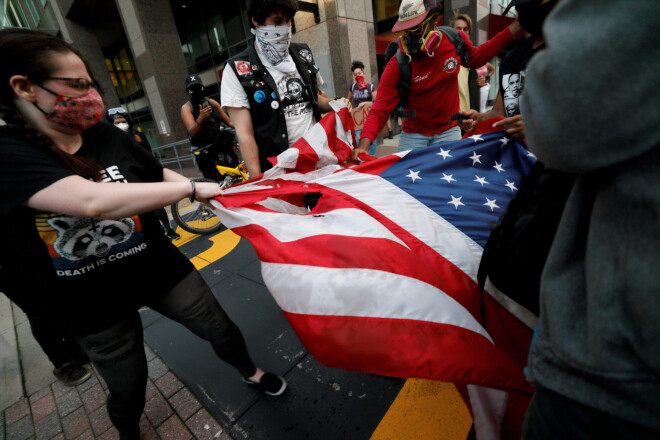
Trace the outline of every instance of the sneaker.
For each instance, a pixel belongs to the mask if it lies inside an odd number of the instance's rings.
[[[268,395],[273,396],[278,396],[282,394],[287,388],[287,382],[283,377],[267,372],[261,377],[260,382],[255,382],[247,378],[242,377],[243,382],[249,384],[263,392]]]
[[[180,235],[173,230],[171,230],[166,233],[166,234],[170,240],[174,241],[179,239],[181,238]]]
[[[393,139],[393,132],[391,131],[389,131],[388,135],[388,139]]]
[[[72,387],[80,384],[88,380],[91,376],[90,371],[86,368],[72,362],[67,362],[60,367],[53,370],[53,373],[64,385]]]

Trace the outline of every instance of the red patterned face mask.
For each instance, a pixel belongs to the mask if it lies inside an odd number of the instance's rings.
[[[355,77],[356,82],[359,90],[365,89],[367,86],[365,79],[365,77],[361,75],[359,75]]]
[[[68,96],[56,93],[42,86],[38,86],[58,97],[52,111],[48,113],[35,104],[36,107],[45,115],[47,119],[68,128],[79,131],[83,131],[99,122],[102,117],[104,109],[104,105],[101,97],[97,90],[91,87],[86,95],[78,96]]]

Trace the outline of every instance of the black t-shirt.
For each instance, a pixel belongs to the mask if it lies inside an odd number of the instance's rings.
[[[51,152],[14,137],[6,127],[0,127],[0,228],[3,232],[3,244],[0,248],[0,289],[27,313],[56,319],[78,335],[99,331],[119,321],[149,299],[164,294],[195,268],[162,233],[160,224],[153,213],[115,220],[73,217],[56,213],[37,211],[22,205],[30,196],[63,178],[73,175]],[[103,182],[162,182],[163,167],[128,134],[105,122],[100,122],[83,133],[83,144],[76,154],[93,160],[104,168]]]
[[[518,45],[511,50],[502,61],[500,68],[500,79],[501,89],[506,117],[511,117],[520,113],[520,97],[524,89],[525,83],[526,68],[529,61],[533,55],[544,47],[544,44],[535,49],[531,48],[535,41],[535,37],[529,37],[520,41]]]

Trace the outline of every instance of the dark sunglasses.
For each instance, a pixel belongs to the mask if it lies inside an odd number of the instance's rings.
[[[93,88],[97,88],[97,84],[95,82],[87,80],[83,78],[77,78],[55,77],[47,77],[44,79],[51,80],[58,80],[67,81],[71,83],[77,83],[75,84],[70,84],[67,86],[77,88],[82,91],[86,91],[93,87]]]

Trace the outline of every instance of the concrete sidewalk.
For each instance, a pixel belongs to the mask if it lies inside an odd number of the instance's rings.
[[[105,404],[107,393],[106,386],[92,368],[92,378],[75,387],[66,387],[52,375],[53,367],[33,337],[27,319],[21,310],[0,293],[0,440],[99,439],[118,439],[118,433],[109,420]],[[231,438],[195,397],[150,348],[145,345],[148,363],[147,403],[141,422],[142,439],[188,439],[231,440]]]

